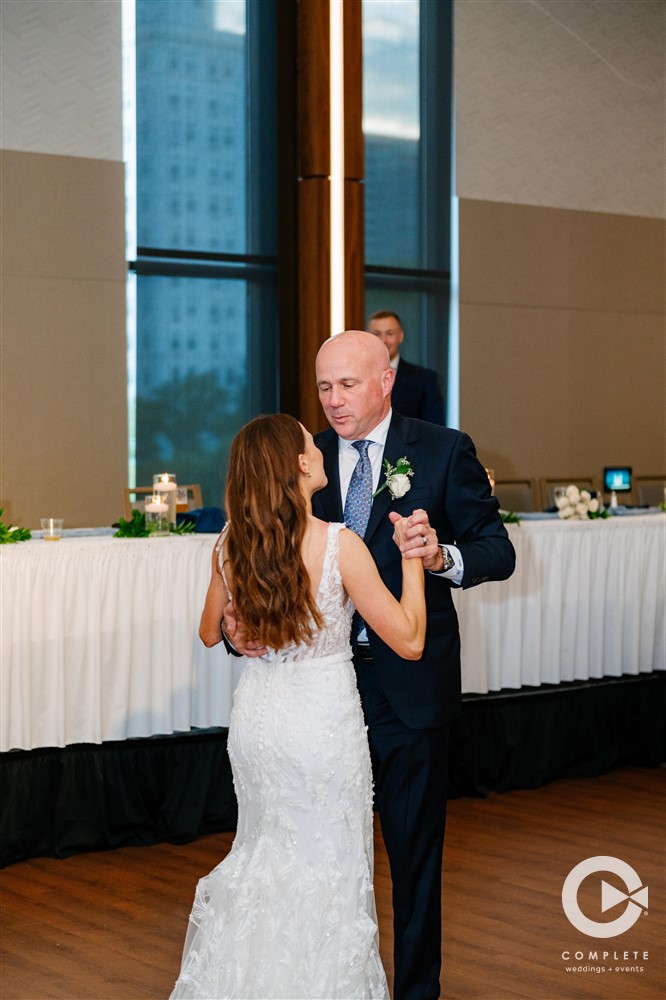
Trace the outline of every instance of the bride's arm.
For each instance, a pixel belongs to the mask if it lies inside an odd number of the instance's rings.
[[[422,559],[402,559],[403,587],[399,603],[382,581],[371,554],[361,539],[349,529],[340,532],[340,568],[343,584],[357,610],[368,625],[400,656],[406,659],[419,659],[423,651],[426,631],[426,612]],[[399,546],[406,521],[395,523],[394,539]]]
[[[217,542],[213,552],[211,577],[200,622],[199,635],[205,646],[212,647],[223,641],[228,653],[235,656],[257,657],[266,654],[266,648],[247,636],[243,627],[236,617],[232,599],[219,567],[219,546],[222,542]]]
[[[199,635],[205,646],[210,647],[222,642],[222,621],[225,607],[229,600],[228,594],[218,566],[218,551],[216,546],[213,552],[211,578],[207,592],[199,628]]]

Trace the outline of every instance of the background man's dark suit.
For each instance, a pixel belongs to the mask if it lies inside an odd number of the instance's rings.
[[[443,399],[438,382],[437,373],[431,369],[410,363],[401,357],[397,369],[392,392],[392,404],[396,411],[407,417],[413,417],[441,425],[445,424]]]
[[[395,921],[395,997],[401,1000],[428,1000],[439,995],[441,858],[445,824],[448,722],[459,713],[461,687],[459,630],[449,581],[426,572],[428,627],[424,654],[419,662],[403,661],[372,632],[368,634],[374,663],[356,657],[357,675],[375,762],[376,797],[392,872]],[[392,541],[393,529],[387,514],[391,508],[406,517],[416,508],[425,508],[441,542],[456,543],[464,560],[463,588],[511,575],[516,557],[498,513],[498,505],[468,435],[402,416],[394,410],[383,455],[393,464],[404,455],[415,469],[410,491],[401,499],[393,501],[387,488],[375,498],[364,538],[387,586],[399,600],[402,585],[400,553]],[[339,476],[338,435],[330,428],[314,439],[322,451],[329,485],[313,497],[313,514],[327,521],[344,521]],[[395,767],[397,757],[408,761]]]

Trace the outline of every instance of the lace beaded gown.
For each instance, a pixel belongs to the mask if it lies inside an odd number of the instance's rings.
[[[348,642],[353,608],[342,586],[338,558],[340,524],[330,524],[317,603],[325,622],[311,643],[268,652],[263,658],[246,658],[235,694],[229,730],[229,751],[239,812],[237,832],[230,854],[198,884],[186,938],[181,969],[171,1000],[313,998],[388,998],[388,987],[379,955],[373,883],[372,779],[367,736]]]

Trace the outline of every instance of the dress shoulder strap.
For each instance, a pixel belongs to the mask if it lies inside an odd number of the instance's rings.
[[[330,522],[328,526],[327,551],[325,559],[325,568],[333,569],[337,577],[339,575],[339,539],[341,530],[347,526],[343,523],[335,522]]]
[[[329,536],[329,543],[334,544],[337,549],[339,546],[339,536],[341,531],[348,526],[343,522],[330,522],[328,526]]]

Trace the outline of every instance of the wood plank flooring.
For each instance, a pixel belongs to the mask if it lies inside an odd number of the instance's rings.
[[[620,770],[598,778],[555,782],[541,789],[450,801],[445,851],[442,997],[450,1000],[662,1000],[666,994],[666,906],[664,769]],[[178,971],[182,944],[196,880],[228,853],[234,834],[218,834],[184,846],[164,845],[79,855],[66,860],[34,859],[0,871],[0,1000],[156,1000],[167,997]],[[633,866],[649,889],[649,908],[623,936],[602,940],[587,938],[569,924],[561,908],[561,888],[566,875],[580,860],[597,855],[616,856]],[[376,884],[382,954],[390,981],[392,975],[390,878],[380,832],[376,832]],[[600,918],[600,877],[590,876],[579,891],[579,904],[591,919],[611,919],[623,912],[621,905]],[[620,890],[624,887],[616,876],[604,874],[603,878]]]

